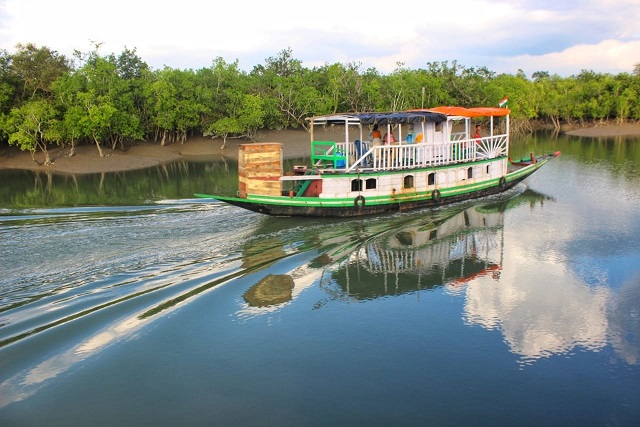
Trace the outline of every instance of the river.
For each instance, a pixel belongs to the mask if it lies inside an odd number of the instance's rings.
[[[595,425],[631,426],[640,423],[640,138],[591,138],[539,135],[513,140],[514,156],[561,150],[562,154],[506,194],[435,209],[357,219],[296,219],[267,217],[216,202],[194,199],[192,193],[234,193],[237,167],[235,163],[184,162],[128,173],[73,176],[0,170],[0,424],[8,426],[129,425]]]

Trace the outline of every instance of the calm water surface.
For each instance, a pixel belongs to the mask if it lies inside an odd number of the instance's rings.
[[[192,199],[193,192],[232,193],[237,189],[235,163],[181,163],[123,174],[64,176],[0,170],[0,425],[558,425],[638,425],[640,421],[640,146],[639,138],[597,139],[539,136],[515,141],[514,156],[559,149],[564,153],[507,194],[434,210],[350,220],[271,218],[214,202]]]

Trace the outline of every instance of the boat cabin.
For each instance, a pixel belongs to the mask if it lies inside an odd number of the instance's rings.
[[[319,173],[392,170],[437,166],[506,156],[508,152],[509,110],[504,108],[482,108],[440,107],[439,108],[414,110],[392,113],[361,113],[328,115],[310,118],[312,149],[311,155],[312,165],[317,168]],[[324,127],[337,125],[344,126],[344,137],[336,141],[316,140],[314,130],[319,126]],[[479,117],[489,117],[488,134],[476,139],[473,134],[473,121]],[[393,135],[393,139],[389,140],[382,138],[378,144],[371,132],[374,125],[378,125],[380,132],[385,135]],[[493,117],[504,117],[504,125],[498,127]],[[501,130],[495,133],[496,128]]]

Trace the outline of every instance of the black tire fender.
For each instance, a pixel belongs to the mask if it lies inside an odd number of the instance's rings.
[[[441,194],[439,190],[437,189],[435,189],[432,193],[432,200],[437,203],[441,201]]]
[[[365,199],[363,196],[359,195],[354,200],[354,206],[360,208],[364,207],[365,205]]]

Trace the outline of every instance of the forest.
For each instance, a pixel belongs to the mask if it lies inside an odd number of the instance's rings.
[[[260,129],[308,128],[306,118],[322,114],[379,111],[401,111],[406,109],[444,105],[477,106],[496,106],[506,96],[511,110],[511,129],[516,132],[532,132],[542,126],[558,130],[565,124],[610,122],[619,123],[640,121],[640,62],[630,72],[615,75],[586,70],[568,78],[538,70],[528,77],[520,70],[515,74],[499,74],[484,67],[467,67],[455,61],[425,62],[425,68],[410,69],[398,62],[393,72],[384,75],[374,68],[363,69],[360,63],[335,63],[309,69],[294,57],[291,48],[284,49],[247,72],[240,69],[238,61],[228,62],[220,57],[213,59],[211,66],[195,70],[170,68],[153,69],[132,49],[125,48],[118,54],[102,54],[96,42],[89,52],[75,51],[71,59],[47,47],[30,44],[17,44],[15,54],[0,49],[0,146],[13,145],[31,153],[34,160],[36,151],[44,153],[44,163],[50,162],[47,149],[58,144],[67,147],[71,156],[78,144],[95,144],[101,157],[104,147],[124,150],[128,144],[140,141],[159,144],[182,143],[192,134],[221,138],[224,145],[230,137],[253,138]]]

